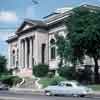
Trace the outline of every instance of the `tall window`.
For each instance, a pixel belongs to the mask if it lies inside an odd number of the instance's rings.
[[[50,47],[51,51],[50,49],[51,53],[50,52],[51,55],[51,59],[55,59],[56,57],[56,48],[55,41],[56,40],[52,39],[50,41]]]
[[[44,63],[45,63],[45,48],[46,44],[42,44],[41,51],[41,62]]]
[[[13,50],[12,53],[12,65],[15,66],[15,50]]]

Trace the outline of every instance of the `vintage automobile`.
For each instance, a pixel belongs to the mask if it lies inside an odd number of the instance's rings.
[[[0,90],[9,90],[9,89],[8,85],[6,85],[1,82],[0,83]]]
[[[53,86],[49,86],[44,89],[46,95],[68,95],[75,96],[79,96],[83,97],[88,95],[92,95],[93,91],[92,89],[82,85],[75,81],[63,81],[61,82],[57,85]]]

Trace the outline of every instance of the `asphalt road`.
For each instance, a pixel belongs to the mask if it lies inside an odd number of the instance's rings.
[[[20,93],[14,92],[4,91],[0,91],[0,100],[100,100],[100,97],[83,97],[85,98],[78,97],[72,97],[58,96],[48,96],[40,95],[32,94]]]

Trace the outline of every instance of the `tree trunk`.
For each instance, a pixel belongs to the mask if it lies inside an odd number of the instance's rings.
[[[99,68],[98,63],[98,59],[94,57],[94,61],[95,65],[94,70],[94,80],[97,85],[100,81],[99,80],[99,70],[98,72]]]

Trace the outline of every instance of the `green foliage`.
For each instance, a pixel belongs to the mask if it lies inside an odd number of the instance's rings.
[[[77,80],[81,83],[88,84],[92,83],[92,73],[93,73],[90,66],[86,66],[85,69],[82,69],[77,72]]]
[[[51,78],[45,77],[40,79],[39,83],[42,84],[43,88],[48,86],[49,85],[57,85],[60,81],[64,81],[67,80],[59,76],[55,77],[53,77]]]
[[[9,76],[6,75],[2,75],[4,76],[0,77],[0,81],[5,84],[6,84],[11,87],[14,85],[18,85],[16,84],[19,83],[23,80],[19,77],[17,76],[7,75]]]
[[[75,80],[76,78],[76,72],[74,67],[64,66],[65,67],[60,67],[58,70],[58,72],[60,76],[65,78],[69,80]]]
[[[37,77],[43,77],[47,75],[49,70],[49,66],[45,64],[41,64],[37,65],[34,65],[33,68],[33,74]]]
[[[68,34],[68,38],[70,41],[71,46],[73,49],[74,53],[77,58],[79,58],[79,59],[84,57],[84,55],[89,55],[87,56],[93,57],[95,64],[95,69],[94,67],[95,73],[95,82],[98,83],[99,81],[98,62],[99,57],[100,59],[100,11],[98,10],[93,10],[92,8],[92,12],[90,9],[83,7],[79,7],[74,9],[72,14],[66,19],[66,25],[68,28],[69,33]]]
[[[54,77],[55,73],[55,71],[49,71],[47,77],[50,78]]]
[[[66,38],[65,37],[60,35],[61,36],[57,35],[55,36],[56,38],[56,43],[58,56],[60,57],[60,61],[59,66],[60,67],[68,62],[75,63],[76,63],[76,60],[74,55],[73,54],[73,49],[70,44],[70,41]]]
[[[7,60],[6,60],[5,56],[0,55],[0,74],[6,73],[7,72],[6,63]]]
[[[55,76],[55,77],[51,79],[51,81],[50,85],[56,85],[60,83],[61,81],[65,81],[65,79],[64,78],[59,76]]]

